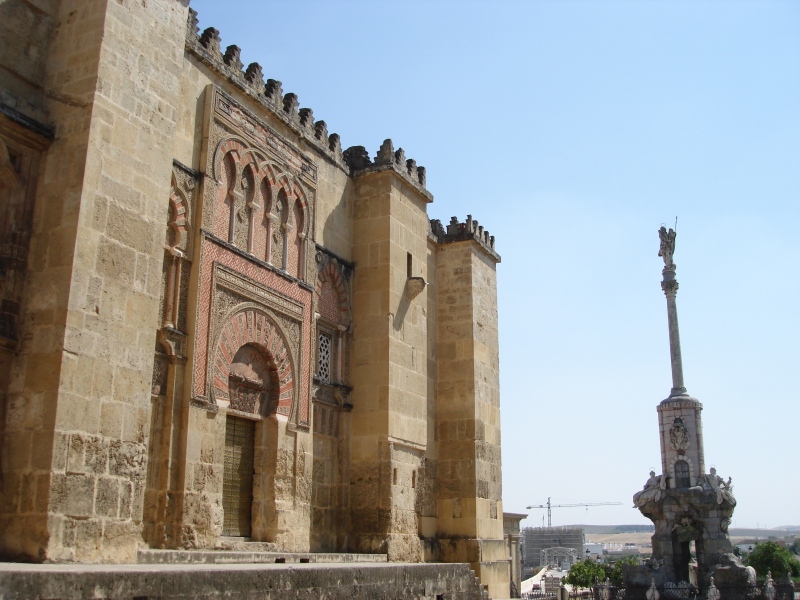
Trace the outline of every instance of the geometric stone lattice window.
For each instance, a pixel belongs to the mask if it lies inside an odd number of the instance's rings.
[[[330,383],[331,367],[331,360],[332,338],[330,335],[323,333],[319,333],[318,344],[318,365],[317,372],[318,378],[325,383]]]
[[[678,460],[675,464],[675,488],[683,488],[690,487],[690,471],[688,463],[683,460]]]

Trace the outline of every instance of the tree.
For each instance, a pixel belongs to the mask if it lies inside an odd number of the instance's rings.
[[[575,587],[588,588],[595,584],[596,580],[605,580],[605,573],[602,567],[587,557],[583,562],[579,562],[572,566],[565,580],[566,583]]]
[[[800,562],[786,549],[771,541],[763,543],[757,543],[745,560],[746,565],[751,566],[755,569],[760,578],[766,577],[768,571],[771,571],[773,577],[781,577],[786,575],[787,573],[794,577],[800,576]]]
[[[605,577],[608,578],[613,585],[622,585],[623,581],[622,570],[624,564],[638,565],[639,561],[637,557],[632,555],[628,555],[623,557],[615,562],[613,565],[603,565],[605,573]]]

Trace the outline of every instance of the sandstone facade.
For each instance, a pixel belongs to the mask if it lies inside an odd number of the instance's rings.
[[[0,551],[7,557],[54,561],[132,562],[138,548],[222,548],[248,539],[284,551],[387,553],[390,560],[470,562],[496,598],[508,595],[509,569],[502,520],[495,240],[470,217],[443,224],[428,217],[424,170],[386,139],[373,158],[362,146],[342,150],[339,138],[255,63],[243,66],[238,46],[223,47],[215,28],[198,29],[198,16],[179,0],[3,0],[0,8],[0,209],[6,217],[0,225],[0,383],[2,475]]]

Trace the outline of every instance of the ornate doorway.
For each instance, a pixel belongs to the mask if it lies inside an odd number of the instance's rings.
[[[251,517],[253,497],[253,466],[255,431],[255,422],[249,419],[227,416],[226,422],[223,489],[223,508],[224,512],[223,535],[235,537],[249,537],[251,533]]]

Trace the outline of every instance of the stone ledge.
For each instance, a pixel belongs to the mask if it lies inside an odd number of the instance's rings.
[[[198,564],[313,564],[387,563],[387,554],[320,553],[289,553],[270,551],[250,551],[243,548],[237,548],[232,550],[173,550],[145,549],[139,550],[137,560],[139,564],[161,565]]]
[[[102,598],[120,600],[145,600],[210,599],[236,598],[240,600],[295,600],[324,597],[329,600],[393,599],[426,600],[484,600],[488,597],[467,564],[396,563],[386,564],[328,564],[323,566],[311,564],[277,565],[271,564],[209,565],[69,565],[0,563],[0,588],[3,600],[24,600],[38,598],[73,600],[88,598]]]

